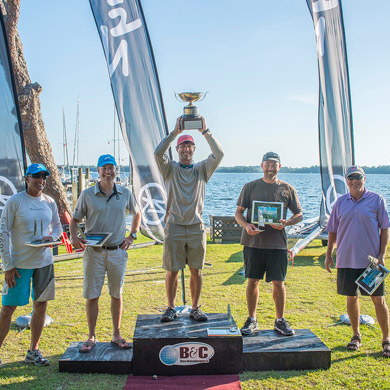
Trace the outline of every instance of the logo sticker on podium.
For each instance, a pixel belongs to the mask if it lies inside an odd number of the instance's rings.
[[[210,359],[214,356],[214,348],[208,344],[204,343],[198,343],[181,343],[173,345],[167,345],[163,347],[160,351],[159,356],[160,360],[163,364],[168,366],[177,365],[184,366],[200,364],[205,363],[209,363]]]

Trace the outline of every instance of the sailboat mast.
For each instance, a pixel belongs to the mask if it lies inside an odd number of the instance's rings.
[[[120,128],[119,123],[117,127],[118,129],[118,134],[117,138],[118,142],[118,175],[120,175],[120,167],[121,169],[120,164],[121,166],[120,160],[121,162],[120,155]],[[116,114],[116,111],[115,112]]]
[[[114,104],[114,108],[113,115],[114,113],[113,122],[113,134],[114,150],[114,160],[116,157],[116,111],[115,106]]]
[[[79,167],[79,113],[80,99],[78,95],[77,103],[77,107],[76,122],[76,127],[75,131],[77,135],[77,167]]]
[[[68,175],[70,171],[69,162],[68,151],[67,138],[66,129],[66,125],[64,109],[63,107],[63,140],[64,158],[64,171],[65,173],[67,170]]]

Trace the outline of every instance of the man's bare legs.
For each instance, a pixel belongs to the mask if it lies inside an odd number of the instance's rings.
[[[30,326],[31,330],[31,336],[30,351],[37,350],[39,345],[40,338],[42,333],[46,317],[47,302],[41,302],[33,301],[33,312]]]
[[[200,269],[194,269],[190,268],[190,289],[192,301],[192,309],[195,309],[199,307],[199,301],[201,293],[203,281],[202,273]]]
[[[165,280],[165,284],[168,303],[168,307],[175,308],[175,300],[177,291],[178,283],[178,272],[180,271],[167,271]]]
[[[12,316],[16,308],[16,306],[2,306],[0,313],[0,348],[3,343],[9,331],[11,322]]]
[[[246,297],[247,301],[248,313],[249,317],[254,318],[256,318],[256,311],[258,303],[259,297],[259,279],[255,279],[249,278],[248,277],[247,282]]]

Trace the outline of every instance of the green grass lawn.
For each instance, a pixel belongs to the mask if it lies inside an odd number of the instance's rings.
[[[390,389],[390,360],[381,357],[381,331],[367,326],[362,326],[363,346],[359,352],[348,352],[345,347],[351,336],[351,327],[344,325],[326,327],[338,321],[340,315],[346,313],[345,298],[336,295],[336,272],[330,274],[324,270],[325,249],[319,241],[315,241],[295,259],[294,267],[289,266],[286,284],[287,294],[286,317],[294,328],[310,329],[332,350],[332,361],[330,370],[287,371],[281,372],[246,372],[240,375],[243,389]],[[44,329],[40,346],[42,353],[52,361],[49,367],[26,366],[22,361],[29,346],[30,330],[26,330],[19,335],[14,323],[0,352],[0,356],[4,366],[0,370],[0,386],[7,389],[116,389],[122,388],[126,381],[126,375],[84,374],[58,373],[58,361],[72,341],[84,341],[87,335],[87,326],[85,312],[85,301],[82,297],[82,259],[56,262],[56,300],[49,303],[48,314],[55,320],[52,325]],[[166,307],[164,282],[165,274],[161,267],[162,245],[156,245],[147,248],[130,250],[123,297],[124,305],[122,324],[122,336],[131,341],[137,315],[157,313]],[[204,281],[201,303],[205,312],[225,312],[229,303],[238,326],[242,326],[247,316],[245,295],[246,281],[239,273],[242,268],[242,247],[238,244],[208,244],[206,261],[213,265],[204,269]],[[260,299],[257,315],[261,329],[273,329],[274,315],[274,306],[272,298],[272,285],[261,281],[260,288]],[[97,340],[108,342],[111,338],[111,318],[109,308],[110,299],[105,285],[100,302],[100,310],[97,329]],[[361,298],[361,313],[370,315],[375,318],[374,308],[369,297]],[[31,312],[32,304],[17,309],[14,318]],[[186,269],[186,294],[189,298],[188,279],[189,273]],[[177,304],[181,304],[181,292],[179,288]]]

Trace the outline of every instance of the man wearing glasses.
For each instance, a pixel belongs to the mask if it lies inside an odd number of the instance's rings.
[[[326,270],[330,273],[333,266],[333,249],[337,246],[336,264],[337,272],[337,290],[338,294],[347,296],[347,312],[352,325],[353,336],[348,344],[347,349],[355,351],[359,349],[362,343],[359,327],[360,319],[359,292],[363,295],[369,295],[365,291],[359,288],[355,281],[363,272],[369,264],[368,255],[378,258],[378,263],[384,265],[386,251],[389,241],[389,229],[390,225],[385,201],[382,196],[365,189],[365,172],[360,166],[352,166],[347,169],[345,177],[350,192],[338,198],[332,210],[327,226],[329,232],[327,253],[325,263]],[[389,312],[384,297],[385,289],[384,282],[374,291],[371,297],[375,307],[378,322],[382,331],[382,345],[384,357],[390,357],[389,320]]]
[[[42,366],[49,365],[49,361],[43,357],[39,348],[39,343],[46,317],[47,300],[54,300],[54,270],[52,253],[49,247],[29,247],[26,243],[40,239],[51,241],[57,241],[63,233],[56,204],[53,199],[42,192],[45,186],[47,177],[50,173],[43,164],[32,164],[27,169],[25,178],[27,189],[10,197],[5,206],[1,215],[0,236],[0,253],[5,272],[5,282],[2,293],[2,308],[0,314],[0,347],[10,329],[11,319],[16,307],[28,304],[32,281],[31,296],[33,300],[33,312],[31,322],[31,337],[30,348],[27,352],[24,362]]]
[[[266,282],[273,282],[273,296],[275,307],[276,317],[273,329],[284,336],[291,336],[296,334],[284,317],[286,294],[284,281],[286,277],[288,260],[287,255],[287,239],[284,227],[294,225],[302,220],[302,209],[295,188],[277,177],[279,171],[281,167],[280,156],[272,151],[263,155],[261,166],[263,173],[263,178],[247,183],[243,188],[237,203],[235,218],[238,224],[243,227],[241,243],[244,247],[243,252],[245,268],[245,276],[248,280],[246,292],[248,317],[240,332],[244,335],[250,335],[260,332],[256,318],[256,313],[259,297],[259,281],[266,276]],[[251,216],[254,201],[283,202],[283,215],[278,224],[267,224],[263,226],[257,226],[252,223]],[[292,216],[287,220],[287,209],[291,210]],[[243,215],[246,209],[247,210],[246,219]]]
[[[79,353],[88,353],[96,346],[96,339],[95,332],[99,308],[99,299],[107,272],[108,287],[111,298],[111,311],[113,326],[113,333],[111,344],[120,349],[130,349],[130,344],[121,337],[120,332],[122,309],[122,293],[128,257],[127,250],[136,238],[136,234],[140,224],[141,216],[131,191],[127,188],[115,184],[116,170],[116,161],[112,155],[103,155],[99,157],[97,167],[100,179],[96,185],[85,190],[81,193],[74,211],[70,226],[71,239],[74,247],[85,249],[83,257],[84,278],[83,287],[83,295],[86,300],[86,309],[89,332],[88,338],[79,349]],[[93,233],[106,232],[112,234],[103,246],[98,248],[92,247],[85,248],[86,241],[78,236],[78,225],[85,217],[85,233]],[[126,210],[133,216],[130,235],[126,238]]]

